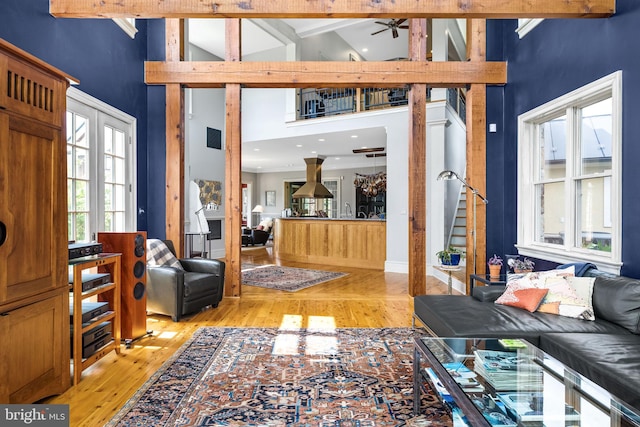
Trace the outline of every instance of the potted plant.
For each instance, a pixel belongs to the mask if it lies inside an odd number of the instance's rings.
[[[460,250],[454,247],[450,246],[446,249],[444,249],[436,253],[436,255],[439,259],[442,265],[449,265],[454,266],[459,265],[461,259],[463,254]]]
[[[513,259],[509,260],[509,265],[514,271],[514,272],[519,274],[524,273],[532,272],[535,265],[534,261],[531,260],[526,257],[522,259]]]
[[[491,257],[490,257],[487,264],[488,264],[490,275],[490,279],[499,279],[501,268],[503,264],[503,259],[495,254]]]

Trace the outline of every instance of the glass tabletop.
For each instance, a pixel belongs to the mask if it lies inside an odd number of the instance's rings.
[[[640,426],[640,417],[636,411],[592,382],[524,340],[514,339],[427,338],[416,338],[416,355],[414,381],[420,376],[428,381],[441,400],[451,411],[455,426],[578,426],[582,427],[623,426]],[[420,363],[420,356],[425,358],[426,363]]]

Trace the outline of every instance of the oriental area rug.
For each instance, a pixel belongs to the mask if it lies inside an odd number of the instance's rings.
[[[278,290],[293,292],[313,286],[318,284],[345,276],[346,273],[298,268],[280,266],[271,264],[266,265],[248,264],[243,263],[241,267],[241,280],[242,284]]]
[[[409,328],[357,329],[332,329],[221,328],[202,327],[143,385],[106,426],[285,426],[304,427],[451,426],[451,418],[425,382],[421,402],[421,415],[415,418],[412,413],[413,403],[413,339],[417,332]]]

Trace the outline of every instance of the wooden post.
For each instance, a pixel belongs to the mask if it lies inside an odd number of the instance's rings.
[[[467,183],[486,197],[486,84],[472,84],[467,95],[467,148],[466,152],[467,170]],[[473,198],[472,192],[467,191],[467,202],[476,203],[476,219],[472,217],[473,209],[467,209],[467,255],[473,254],[472,246],[473,242],[472,229],[469,225],[475,220],[477,229],[476,242],[476,254],[475,265],[477,271],[473,271],[473,259],[467,258],[466,277],[466,294],[470,293],[469,278],[470,274],[484,274],[486,270],[485,264],[486,258],[486,206],[479,197]],[[468,20],[468,53],[470,61],[486,61],[486,20]]]
[[[226,194],[225,215],[226,219],[225,228],[225,245],[226,261],[225,284],[225,296],[236,297],[241,296],[241,239],[242,217],[242,185],[241,162],[241,86],[237,84],[227,84],[225,94],[226,99],[225,144],[226,161],[225,178],[225,190]],[[226,62],[232,62],[241,61],[241,23],[239,19],[225,19],[226,32]]]
[[[408,290],[411,296],[426,294],[426,142],[426,114],[427,88],[426,84],[412,84],[409,94],[409,148],[408,152],[409,166],[408,182],[409,196],[408,202],[409,211]],[[426,61],[426,38],[427,34],[426,19],[410,19],[409,24],[409,48],[411,61]]]
[[[184,147],[184,102],[183,91],[180,84],[166,84],[166,195],[166,238],[173,241],[179,258],[184,254],[184,210],[185,206],[184,175],[185,152]],[[183,22],[179,19],[167,19],[165,23],[166,39],[166,62],[179,62],[183,56],[182,42],[183,28]]]

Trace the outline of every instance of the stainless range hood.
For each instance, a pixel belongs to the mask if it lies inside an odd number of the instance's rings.
[[[306,174],[306,183],[295,192],[292,196],[294,198],[333,198],[332,193],[321,183],[321,176],[322,164],[325,158],[320,156],[315,158],[306,158],[304,159],[307,165]]]

